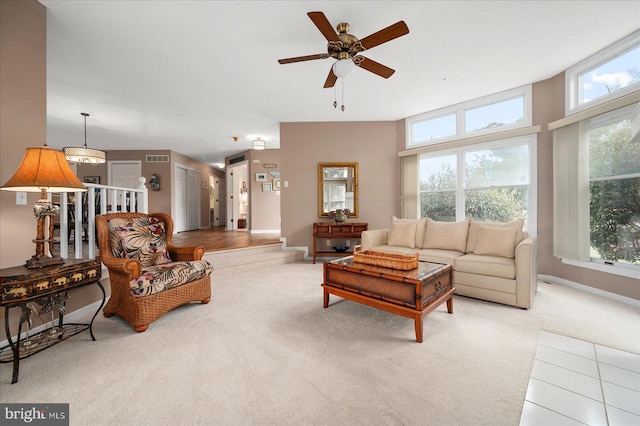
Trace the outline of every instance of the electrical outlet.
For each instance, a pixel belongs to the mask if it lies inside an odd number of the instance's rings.
[[[326,246],[329,247],[331,246],[331,241],[332,240],[328,239],[326,241]]]
[[[27,205],[27,193],[25,192],[16,192],[16,205]]]
[[[349,247],[351,246],[351,242],[350,240],[346,240],[346,246]]]

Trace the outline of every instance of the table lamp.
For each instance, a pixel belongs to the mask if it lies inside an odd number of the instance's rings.
[[[53,245],[55,241],[53,237],[54,227],[53,217],[59,212],[59,207],[51,203],[47,198],[47,192],[65,192],[86,191],[86,188],[71,169],[62,151],[49,148],[46,143],[40,148],[27,148],[26,153],[17,171],[0,189],[9,191],[22,192],[41,192],[41,198],[34,206],[34,214],[37,220],[37,228],[36,237],[33,241],[36,245],[36,253],[24,263],[27,268],[37,268],[64,263],[64,259],[58,256],[53,256]],[[48,235],[45,239],[45,217],[49,217]],[[45,254],[45,243],[48,243],[51,256]]]

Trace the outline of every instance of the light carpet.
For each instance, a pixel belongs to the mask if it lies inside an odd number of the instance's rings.
[[[540,329],[640,354],[640,325],[637,308],[568,287],[540,282],[533,309],[527,310],[456,296],[452,316],[443,305],[424,319],[424,343],[416,343],[412,320],[331,296],[329,309],[322,308],[322,264],[294,263],[229,276],[213,277],[213,300],[207,305],[195,304],[178,308],[152,324],[145,333],[136,333],[118,317],[106,318],[99,314],[94,325],[95,343],[85,332],[22,362],[19,383],[10,386],[11,364],[0,365],[0,402],[69,403],[71,425],[341,425],[401,424],[406,425],[518,425],[521,414]]]

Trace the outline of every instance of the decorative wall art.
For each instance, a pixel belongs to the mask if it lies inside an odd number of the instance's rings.
[[[266,177],[266,173],[256,173],[256,181],[261,182],[266,182],[267,178]]]
[[[268,192],[272,191],[272,184],[270,183],[264,183],[262,184],[263,188],[263,192]]]

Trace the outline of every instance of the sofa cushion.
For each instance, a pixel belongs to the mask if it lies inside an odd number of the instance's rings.
[[[429,249],[439,249],[465,252],[467,243],[469,224],[468,219],[458,222],[445,222],[437,221],[427,218],[427,224],[423,243],[422,247]]]
[[[474,253],[478,239],[478,233],[481,226],[487,226],[503,228],[513,228],[518,230],[517,241],[516,245],[523,240],[523,236],[524,234],[522,230],[524,223],[524,219],[516,219],[509,222],[497,222],[479,221],[472,219],[470,219],[466,252],[469,253]]]
[[[473,254],[466,254],[466,255],[456,258],[454,264],[454,268],[456,272],[464,272],[474,274],[490,276],[511,279],[515,279],[516,271],[515,260],[510,258],[494,256],[488,256]]]
[[[381,245],[372,247],[367,250],[369,250],[393,253],[412,255],[416,253],[419,249],[414,248],[386,245]]]
[[[157,218],[153,217],[137,217],[139,218],[125,219],[113,218],[109,222],[111,246],[114,257],[123,258],[131,258],[139,260],[143,268],[167,263],[171,262],[166,243],[166,234],[163,222]]]
[[[210,275],[212,271],[211,265],[206,261],[189,261],[187,262],[177,262],[151,266],[142,270],[142,275],[131,280],[129,284],[132,297],[142,297],[157,293],[191,282],[204,278]]]
[[[518,234],[518,230],[513,228],[503,228],[487,226],[480,226],[478,234],[478,238],[474,252],[475,254],[511,258],[515,258],[515,249],[517,242]]]
[[[458,251],[447,250],[433,249],[422,249],[418,251],[419,256],[419,260],[453,265],[455,259],[465,254]]]
[[[417,224],[413,221],[408,221],[394,220],[391,225],[391,228],[388,234],[387,245],[414,248],[415,246]]]
[[[418,219],[401,219],[394,216],[392,218],[392,224],[397,222],[404,223],[416,223],[415,243],[415,247],[422,247],[425,230],[426,229],[427,219],[426,217]]]

